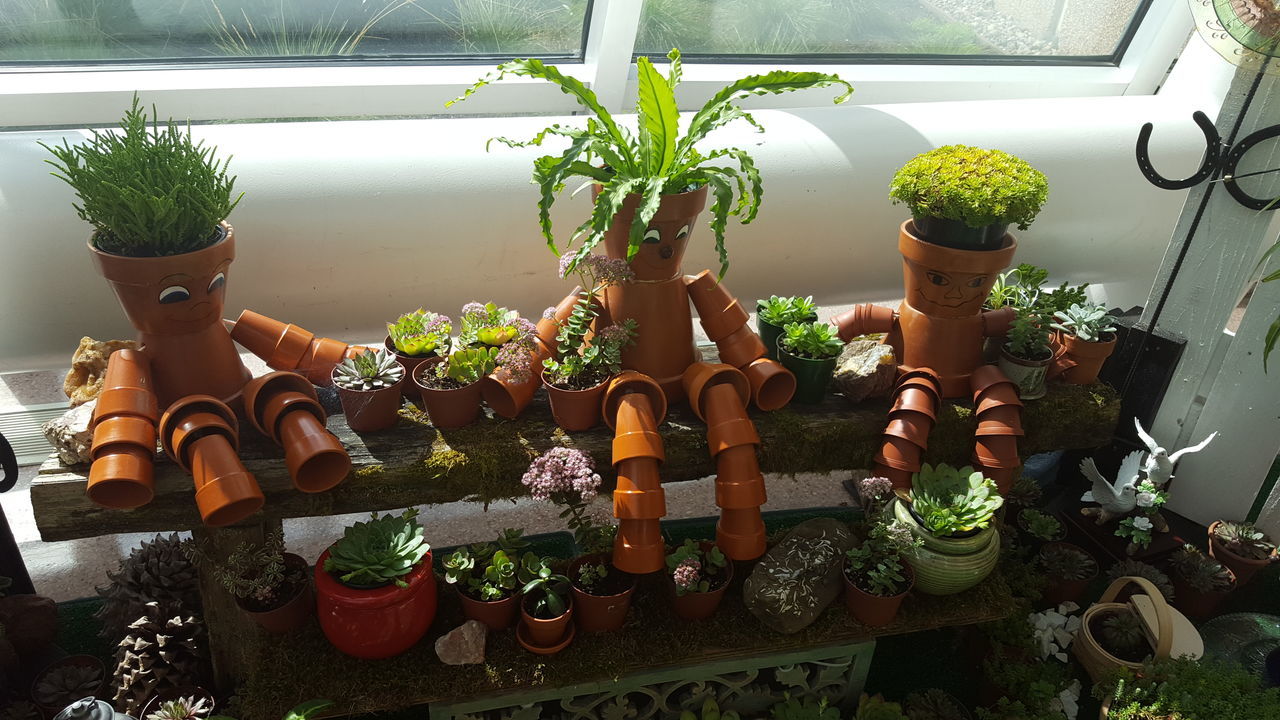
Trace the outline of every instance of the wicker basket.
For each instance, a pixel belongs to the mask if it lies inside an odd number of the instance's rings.
[[[1168,659],[1173,643],[1173,622],[1170,608],[1159,590],[1147,580],[1140,577],[1126,576],[1117,579],[1108,587],[1098,602],[1088,608],[1083,614],[1080,627],[1072,644],[1073,652],[1095,682],[1104,679],[1118,668],[1141,669],[1142,664],[1119,659],[1107,652],[1090,631],[1091,621],[1099,615],[1119,611],[1132,612],[1143,618],[1135,602],[1135,597],[1148,599],[1154,611],[1156,627],[1144,626],[1148,641],[1153,646],[1155,660]],[[1121,590],[1129,583],[1135,583],[1140,591],[1124,603],[1114,602]],[[1137,600],[1138,604],[1147,600]]]

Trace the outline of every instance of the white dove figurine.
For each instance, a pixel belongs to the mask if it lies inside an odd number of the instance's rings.
[[[1207,438],[1197,445],[1182,449],[1170,454],[1153,439],[1144,429],[1139,420],[1135,418],[1135,424],[1139,438],[1148,446],[1149,454],[1142,468],[1146,479],[1160,489],[1164,488],[1172,478],[1175,465],[1182,456],[1197,452],[1204,449],[1218,435],[1216,431],[1210,434]]]
[[[1080,471],[1091,483],[1091,490],[1086,492],[1080,499],[1085,502],[1096,502],[1100,506],[1096,508],[1085,508],[1080,511],[1085,515],[1096,515],[1096,523],[1101,525],[1113,519],[1126,516],[1136,507],[1136,498],[1141,462],[1142,451],[1134,451],[1125,456],[1113,482],[1108,482],[1101,474],[1092,458],[1086,458],[1080,462]]]

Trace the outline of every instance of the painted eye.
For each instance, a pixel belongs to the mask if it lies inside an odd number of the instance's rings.
[[[690,231],[690,225],[685,225],[677,232],[676,237],[676,241],[685,239],[688,235]]]
[[[661,242],[661,232],[656,228],[651,228],[646,231],[643,241],[645,243],[657,243]]]
[[[984,284],[986,280],[986,276],[980,276],[970,280],[968,284],[969,288],[980,288]]]
[[[212,293],[223,287],[225,284],[225,274],[221,272],[218,272],[211,281],[208,287],[208,292]]]
[[[949,278],[946,276],[938,273],[928,272],[927,277],[932,284],[939,286],[945,286],[950,284]]]
[[[158,299],[160,304],[170,304],[184,302],[190,298],[190,294],[186,288],[181,286],[170,286],[161,291]]]

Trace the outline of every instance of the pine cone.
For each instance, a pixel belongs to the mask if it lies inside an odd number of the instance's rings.
[[[108,573],[111,584],[104,588],[97,588],[98,594],[104,598],[104,604],[96,616],[103,624],[102,636],[112,640],[122,637],[128,632],[130,623],[147,614],[146,603],[158,602],[161,617],[200,615],[202,610],[197,571],[187,553],[190,541],[181,541],[175,532],[167,537],[157,535],[152,541],[145,541],[121,562],[117,573]]]
[[[115,657],[117,664],[114,677],[115,695],[112,701],[118,711],[138,717],[148,699],[160,691],[185,687],[206,685],[208,674],[207,650],[201,621],[193,616],[174,616],[161,621],[160,604],[153,602],[146,605],[147,615],[129,625],[129,634],[119,643]]]

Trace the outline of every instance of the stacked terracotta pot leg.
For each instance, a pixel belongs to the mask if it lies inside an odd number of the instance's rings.
[[[328,386],[332,384],[331,373],[337,364],[354,353],[356,349],[340,341],[328,338],[318,338],[313,334],[295,325],[283,323],[246,309],[235,322],[225,321],[233,340],[263,360],[274,370],[286,370],[299,372],[315,385]]]
[[[264,503],[264,497],[254,477],[243,467],[238,456],[238,423],[235,415],[228,406],[212,396],[193,394],[172,404],[161,418],[159,430],[161,445],[172,460],[193,476],[197,506],[205,525],[217,527],[235,524],[258,511]]]
[[[768,411],[779,409],[789,403],[797,384],[794,375],[775,361],[765,357],[765,347],[759,337],[748,325],[749,315],[741,305],[714,277],[708,269],[686,280],[689,297],[698,311],[701,324],[710,340],[716,343],[721,362],[739,370],[746,377],[750,390],[750,399],[759,409]]]
[[[522,382],[516,382],[505,369],[500,369],[482,379],[480,389],[485,402],[500,417],[515,418],[527,407],[541,382],[541,376],[544,360],[554,356],[557,347],[556,338],[559,323],[568,318],[578,297],[579,287],[556,306],[554,312],[554,320],[543,318],[537,324],[537,338],[535,342],[534,354],[530,361],[530,376]]]
[[[743,373],[728,364],[699,363],[690,367],[683,376],[685,391],[696,414],[708,424],[708,450],[717,463],[716,504],[721,510],[716,543],[727,556],[735,560],[752,560],[761,556],[765,549],[765,531],[760,509],[767,499],[763,476],[759,467],[757,453],[760,439],[745,409],[751,392],[749,381]]]
[[[666,513],[664,492],[661,485],[660,468],[665,458],[662,441],[656,429],[666,415],[666,400],[661,388],[653,379],[635,371],[624,371],[612,380],[605,395],[603,411],[606,422],[615,432],[612,448],[612,460],[617,476],[617,486],[613,495],[614,515],[619,520],[613,555],[613,565],[626,573],[645,574],[662,570],[665,560],[665,550],[659,521]]]
[[[895,489],[911,488],[912,475],[920,470],[924,451],[927,447],[929,435],[935,423],[937,410],[941,401],[941,381],[933,371],[927,368],[920,368],[902,375],[894,391],[894,402],[889,415],[889,422],[883,433],[880,448],[874,459],[873,473],[890,479]]]
[[[337,485],[349,474],[351,461],[343,445],[325,426],[326,416],[311,382],[295,372],[279,371],[254,379],[244,390],[246,415],[257,430],[285,449],[285,460],[295,487],[304,492],[323,492]]]
[[[147,357],[140,351],[121,349],[111,355],[93,417],[94,430],[91,451],[92,462],[86,493],[93,502],[108,508],[129,509],[139,507],[149,502],[154,495],[153,467],[159,414]]]
[[[975,435],[974,463],[986,476],[995,481],[1001,495],[1007,494],[1017,477],[1021,462],[1018,452],[1018,438],[1024,434],[1021,422],[1022,404],[1018,396],[1017,386],[994,365],[983,365],[976,369],[970,378],[978,425]]]
[[[863,304],[855,307],[833,319],[833,323],[836,325],[840,339],[846,342],[863,335],[890,332],[893,328],[896,316],[895,311],[891,308],[878,306],[870,304]]]

